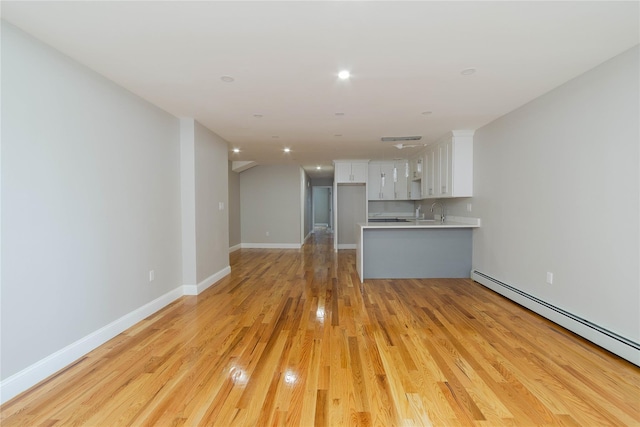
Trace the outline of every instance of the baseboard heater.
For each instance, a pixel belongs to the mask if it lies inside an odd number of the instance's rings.
[[[588,340],[639,366],[640,366],[640,344],[587,320],[509,285],[479,271],[473,270],[471,276],[473,280],[550,320],[566,328]]]

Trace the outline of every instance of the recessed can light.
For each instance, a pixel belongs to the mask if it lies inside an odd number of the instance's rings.
[[[338,73],[338,77],[343,80],[349,79],[350,77],[350,72],[347,70],[342,70]]]
[[[229,76],[221,76],[220,79],[224,82],[229,83],[234,82],[235,79],[233,77]]]
[[[321,170],[321,166],[316,166],[317,171],[318,170]]]
[[[288,153],[292,150],[289,148],[285,148],[282,150],[286,153]]]
[[[476,71],[476,69],[474,68],[466,68],[468,69],[463,69],[460,73],[461,75],[465,75],[465,76],[474,74]]]
[[[337,112],[336,111],[335,116],[343,116],[346,114],[343,112]]]
[[[425,111],[420,114],[425,115],[429,115],[433,113],[430,111]]]
[[[341,137],[343,135],[341,134],[336,134],[333,136],[337,137]]]
[[[238,148],[234,148],[233,151],[235,153],[239,153],[240,151],[240,149]]]
[[[253,117],[257,118],[261,118],[264,116],[261,114],[253,114]]]
[[[277,135],[273,135],[272,137],[273,139],[277,139],[280,137]]]

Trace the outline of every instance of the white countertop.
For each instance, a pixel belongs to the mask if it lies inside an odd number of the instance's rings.
[[[458,217],[447,217],[444,223],[439,220],[410,220],[407,222],[374,222],[358,223],[357,225],[362,228],[369,229],[401,229],[444,228],[476,228],[480,227],[480,219],[476,218]]]

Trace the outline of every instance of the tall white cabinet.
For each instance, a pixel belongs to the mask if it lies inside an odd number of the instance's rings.
[[[427,147],[423,154],[424,162],[424,167],[422,181],[422,198],[472,197],[473,193],[473,137],[474,131],[464,130],[457,130],[450,133],[436,143]]]

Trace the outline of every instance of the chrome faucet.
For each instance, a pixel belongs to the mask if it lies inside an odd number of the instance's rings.
[[[441,222],[444,222],[445,220],[445,208],[444,204],[438,201],[436,201],[431,205],[430,212],[432,213],[434,212],[434,208],[436,205],[440,205],[441,211]]]

